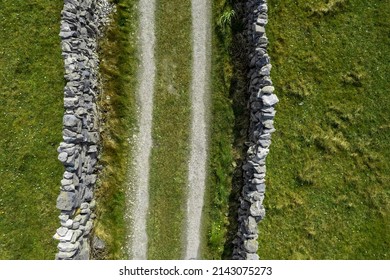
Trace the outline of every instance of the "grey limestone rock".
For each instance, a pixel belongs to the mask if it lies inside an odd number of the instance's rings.
[[[262,147],[267,148],[271,145],[271,140],[261,139],[257,142],[262,146]]]
[[[58,209],[67,211],[72,210],[76,202],[76,197],[75,193],[71,192],[61,191],[60,194],[57,199],[57,203],[56,206]]]
[[[87,175],[85,179],[85,184],[88,185],[95,184],[97,179],[97,175],[95,174],[90,174],[92,175]]]
[[[70,240],[66,240],[71,242],[73,243],[76,243],[80,236],[81,237],[83,235],[83,231],[82,231],[78,229],[76,230],[74,230],[72,236]]]
[[[261,201],[257,201],[251,205],[250,210],[250,214],[255,217],[264,217],[265,215],[265,211],[264,206],[259,202]]]
[[[69,108],[73,108],[77,106],[79,101],[79,98],[75,97],[67,97],[65,98],[64,99],[64,107]]]
[[[88,113],[86,109],[81,107],[80,107],[76,109],[75,114],[79,117],[81,117],[87,114]]]
[[[73,230],[75,230],[79,229],[80,223],[78,222],[73,222],[72,227]]]
[[[77,33],[73,31],[61,31],[59,35],[61,38],[62,39],[66,39],[77,36]]]
[[[60,162],[65,163],[67,161],[68,155],[66,152],[61,152],[58,156],[59,161],[62,161]]]
[[[270,94],[272,95],[263,95],[262,98],[264,105],[268,106],[272,106],[279,102],[279,100],[275,94]]]
[[[58,247],[59,250],[65,252],[73,252],[79,248],[80,243],[78,242],[74,243],[64,242],[60,242],[57,247]]]
[[[255,185],[256,191],[257,191],[261,193],[265,193],[266,187],[267,186],[263,183],[259,183],[261,184],[257,184]]]
[[[65,221],[61,221],[61,226],[66,227],[70,229],[72,228],[73,222],[71,219],[69,219]]]
[[[262,193],[256,190],[257,191],[254,191],[248,194],[248,196],[254,200],[255,201],[260,201],[261,205],[264,199],[264,193]]]
[[[260,75],[267,76],[271,75],[270,74],[271,68],[272,68],[271,64],[268,64],[264,66],[260,69]]]
[[[97,153],[98,152],[98,148],[97,145],[91,145],[90,147],[89,145],[88,153]]]
[[[86,224],[85,229],[84,236],[88,235],[91,231],[93,226],[93,223],[90,219]]]
[[[258,185],[256,184],[261,184],[262,180],[257,178],[253,178],[255,179],[252,179],[252,184]]]
[[[94,210],[96,207],[96,200],[92,200],[89,204],[89,209]]]
[[[73,257],[77,252],[77,250],[70,252],[59,251],[59,253],[57,253],[56,258],[59,259],[69,259]]]
[[[258,18],[256,23],[261,26],[265,26],[268,22],[268,20],[264,18]]]
[[[69,115],[64,115],[63,122],[64,126],[71,127],[77,126],[79,124],[80,120],[73,115],[67,114]]]
[[[58,217],[61,222],[67,221],[69,219],[69,215],[65,214],[60,214]]]
[[[275,116],[276,112],[275,110],[272,112],[263,112],[262,114],[262,118],[265,119],[273,119]]]
[[[89,203],[85,202],[83,202],[82,204],[81,202],[80,209],[88,209],[89,207]]]
[[[266,13],[268,11],[268,7],[266,3],[264,3],[259,6],[259,11],[262,13]]]
[[[65,229],[67,229],[66,233],[63,236],[61,235],[57,232],[56,233],[53,237],[53,238],[62,242],[66,242],[71,241],[72,238],[74,234],[74,231],[67,228]],[[64,228],[65,228],[65,227],[61,227]]]
[[[264,34],[265,33],[265,29],[264,26],[259,25],[255,25],[255,32],[260,34]]]
[[[63,179],[62,181],[61,179],[61,184],[62,186],[66,186],[72,184],[73,182],[73,180],[67,179]]]
[[[259,38],[258,41],[260,45],[264,45],[268,44],[268,38],[264,36],[263,36]]]
[[[274,124],[273,120],[268,120],[270,119],[263,121],[263,126],[268,129],[274,129],[273,122]]]
[[[267,157],[265,156],[268,155],[269,151],[269,149],[267,148],[262,148],[260,146],[256,154],[256,155],[259,159]]]
[[[77,220],[81,223],[80,224],[85,226],[90,216],[88,215],[80,215],[80,220]]]
[[[256,253],[258,248],[258,243],[257,241],[252,239],[249,239],[244,241],[244,247],[247,252],[252,253]]]
[[[79,260],[89,260],[90,252],[89,246],[88,245],[84,245],[82,249],[81,249],[79,254],[77,258]]]
[[[256,254],[255,254],[250,253],[246,254],[246,260],[259,260],[259,256]]]
[[[86,201],[91,201],[93,198],[93,192],[91,188],[88,187],[85,189],[84,198]]]
[[[71,4],[76,7],[78,3],[77,4],[77,0],[64,0],[64,3],[67,4]]]
[[[74,222],[80,222],[82,218],[82,216],[80,215],[78,215],[73,218]]]
[[[90,214],[91,212],[92,211],[88,208],[84,209],[81,209],[80,213],[83,214]]]
[[[259,85],[264,87],[265,86],[271,86],[272,84],[272,82],[270,78],[271,77],[266,76],[262,77],[259,81]]]
[[[260,164],[256,166],[255,165],[254,170],[258,173],[265,173],[266,171],[266,165],[264,164]]]
[[[257,234],[258,230],[257,226],[257,222],[256,221],[253,217],[249,216],[247,220],[245,221],[246,229],[249,234]]]
[[[91,132],[89,133],[88,134],[88,139],[87,141],[94,144],[98,143],[99,139],[99,135],[98,132]]]
[[[274,92],[275,88],[272,86],[266,86],[262,88],[261,91],[263,94],[272,94]]]
[[[101,239],[95,235],[93,238],[92,242],[92,246],[94,250],[105,250],[106,246],[105,242]]]
[[[61,185],[61,190],[68,192],[74,192],[76,188],[75,189],[75,185],[71,184],[70,185],[62,186]]]
[[[65,179],[72,179],[74,175],[75,174],[67,171],[65,171],[63,177]]]
[[[56,232],[59,236],[64,237],[69,230],[69,229],[65,227],[62,227],[58,228]]]

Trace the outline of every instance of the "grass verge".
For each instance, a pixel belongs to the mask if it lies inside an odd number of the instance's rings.
[[[1,133],[0,142],[0,259],[53,259],[56,252],[56,242],[51,238],[58,226],[58,210],[54,207],[59,190],[59,183],[62,177],[63,167],[57,159],[56,149],[61,140],[63,105],[63,61],[61,55],[59,34],[60,12],[64,3],[60,1],[49,1],[37,0],[31,1],[11,0],[1,0],[0,5],[0,128]]]
[[[243,41],[240,34],[243,27],[240,23],[239,11],[235,5],[237,1],[218,0],[213,2],[213,25],[212,48],[212,118],[211,122],[209,167],[203,225],[203,242],[202,254],[204,259],[230,259],[232,251],[232,241],[237,230],[236,218],[237,214],[239,193],[242,183],[241,163],[244,155],[244,145],[248,120],[248,115],[246,111],[246,83],[245,74],[246,66],[243,62]]]
[[[191,37],[191,2],[176,0],[157,0],[156,15],[156,79],[154,101],[153,124],[153,144],[151,156],[150,177],[150,194],[148,228],[149,243],[148,248],[148,259],[182,259],[185,207],[186,196],[187,174],[189,150],[188,144],[190,129],[190,99],[189,95],[191,78],[191,60],[192,56]]]
[[[100,44],[100,70],[103,89],[99,103],[102,121],[102,155],[100,161],[103,167],[100,174],[96,192],[98,217],[95,226],[95,234],[104,240],[107,245],[105,253],[94,257],[106,259],[124,259],[128,257],[125,248],[128,227],[125,217],[126,209],[126,197],[128,174],[131,157],[132,138],[136,124],[136,94],[138,61],[137,56],[137,39],[136,34],[138,18],[136,0],[119,0],[114,2],[118,10],[113,16],[113,20]]]

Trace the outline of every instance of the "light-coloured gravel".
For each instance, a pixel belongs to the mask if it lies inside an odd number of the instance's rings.
[[[136,146],[134,150],[134,158],[132,174],[129,185],[129,193],[135,193],[135,198],[128,197],[133,205],[130,215],[133,222],[132,229],[132,236],[129,236],[129,255],[134,259],[147,259],[147,253],[148,241],[146,229],[149,200],[149,163],[152,145],[152,129],[153,101],[155,77],[156,68],[154,56],[155,36],[155,0],[140,0],[138,5],[140,21],[139,20],[140,31],[139,36],[140,59],[139,86],[137,95],[138,97],[138,127],[139,131],[134,140]]]
[[[191,95],[192,115],[191,138],[190,147],[191,151],[189,163],[188,188],[186,246],[185,259],[199,259],[200,235],[202,212],[204,197],[206,174],[207,150],[207,120],[208,88],[208,84],[210,65],[210,50],[211,46],[210,39],[210,5],[209,0],[192,0],[192,21],[193,57]]]

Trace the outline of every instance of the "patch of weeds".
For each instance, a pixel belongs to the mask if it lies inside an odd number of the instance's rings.
[[[312,16],[322,17],[336,14],[344,11],[349,1],[347,0],[328,0],[325,2],[320,3],[317,7],[311,9]]]

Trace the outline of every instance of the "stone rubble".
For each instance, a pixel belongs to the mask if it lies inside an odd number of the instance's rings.
[[[67,259],[82,260],[89,259],[90,244],[89,236],[93,226],[93,219],[95,215],[91,212],[95,206],[93,194],[97,176],[97,160],[99,156],[99,141],[98,112],[96,102],[99,93],[98,82],[98,68],[99,62],[97,54],[98,40],[102,33],[102,27],[109,23],[109,15],[113,8],[106,0],[64,0],[64,5],[61,15],[61,27],[59,35],[61,39],[62,53],[64,63],[66,84],[64,88],[64,105],[65,111],[63,119],[63,139],[58,148],[58,159],[64,165],[65,169],[56,206],[61,212],[59,218],[61,226],[56,232],[53,238],[59,241],[56,259]]]
[[[268,40],[266,36],[265,27],[268,21],[268,8],[266,0],[250,0],[245,3],[246,31],[249,58],[248,62],[249,70],[248,74],[249,82],[249,99],[250,117],[249,138],[247,154],[246,160],[243,165],[244,177],[244,185],[241,193],[240,202],[240,206],[238,212],[238,230],[237,235],[234,241],[234,249],[232,258],[235,260],[258,260],[258,224],[265,216],[265,209],[263,203],[266,188],[265,181],[266,168],[265,164],[271,141],[271,133],[275,131],[273,119],[276,112],[274,107],[279,101],[274,92],[270,75],[271,68],[270,59],[267,53]]]

